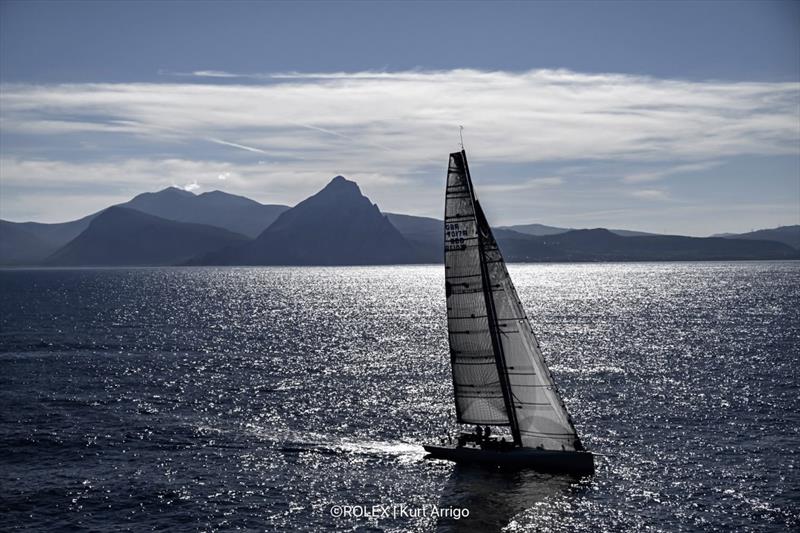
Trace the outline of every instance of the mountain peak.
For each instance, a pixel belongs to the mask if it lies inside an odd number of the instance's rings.
[[[198,195],[200,197],[225,197],[236,196],[229,193],[227,193],[223,191],[215,189],[216,190],[208,191],[204,192]]]
[[[337,175],[319,192],[333,192],[338,194],[345,193],[354,194],[361,196],[362,194],[356,182],[347,179],[341,175]]]
[[[411,245],[368,198],[362,194],[357,184],[341,176],[336,176],[320,191],[283,213],[254,240],[231,249],[219,251],[197,259],[196,264],[300,265],[340,265],[409,263],[418,260],[418,255]]]
[[[195,194],[175,186],[170,186],[155,192],[145,192],[137,195],[126,204],[134,203],[142,201],[165,201],[176,198],[191,198],[195,197]]]
[[[168,194],[186,196],[191,197],[196,195],[190,191],[174,186],[171,186],[152,194]]]

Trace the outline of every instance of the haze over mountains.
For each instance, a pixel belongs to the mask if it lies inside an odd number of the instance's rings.
[[[443,220],[382,212],[360,190],[356,183],[338,175],[324,189],[293,207],[263,204],[218,190],[197,195],[172,187],[158,192],[140,194],[128,202],[96,212],[78,220],[57,224],[0,222],[0,265],[88,266],[163,265],[355,265],[441,262],[443,255]],[[738,235],[727,234],[708,238],[658,235],[628,230],[575,229],[531,224],[497,228],[493,230],[507,261],[618,261],[783,259],[800,259],[800,226],[790,226]]]

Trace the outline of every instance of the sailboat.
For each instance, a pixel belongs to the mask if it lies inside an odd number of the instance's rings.
[[[539,345],[508,272],[500,250],[474,191],[465,151],[450,153],[447,178],[445,208],[445,276],[450,354],[457,423],[479,425],[478,434],[462,433],[454,444],[424,445],[431,457],[463,463],[476,463],[582,475],[595,473],[593,454],[585,450],[544,359]],[[481,426],[510,428],[510,440],[486,437]]]

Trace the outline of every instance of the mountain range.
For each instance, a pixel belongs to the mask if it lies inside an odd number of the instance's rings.
[[[530,235],[539,236],[555,235],[575,230],[577,228],[563,228],[534,223],[534,224],[517,225],[500,227],[506,229]],[[609,229],[610,232],[624,237],[635,236],[651,236],[657,234],[638,231],[619,229]]]
[[[244,197],[213,190],[199,195],[172,187],[153,193],[140,194],[130,200],[73,221],[57,224],[0,221],[0,264],[56,266],[191,265],[356,265],[442,262],[444,222],[440,219],[382,212],[360,190],[356,183],[338,175],[322,190],[293,207],[262,204]],[[688,260],[800,259],[800,226],[789,226],[737,235],[726,234],[704,238],[663,235],[628,230],[578,229],[531,224],[494,228],[495,235],[507,261],[639,261]]]
[[[103,211],[91,220],[87,228],[76,237],[46,259],[43,264],[47,266],[159,266],[179,264],[190,260],[199,254],[250,240],[245,236],[219,227],[203,224],[180,222],[151,215],[131,208],[113,206]]]
[[[419,261],[411,245],[370,200],[362,194],[357,184],[338,175],[322,190],[279,215],[277,219],[255,239],[197,257],[190,264],[209,265],[352,265],[411,263]]]
[[[210,225],[223,228],[250,238],[256,237],[290,206],[282,205],[266,205],[247,198],[218,191],[207,192],[197,195],[172,186],[157,192],[139,194],[129,201],[115,206],[134,210],[173,221]],[[51,255],[86,230],[94,219],[106,210],[102,210],[76,220],[63,223],[14,222],[0,221],[0,264],[42,264]]]
[[[775,228],[758,230],[740,234],[728,233],[713,235],[713,237],[721,237],[731,239],[766,240],[781,242],[790,246],[800,249],[800,225],[792,225],[790,226],[782,226]]]

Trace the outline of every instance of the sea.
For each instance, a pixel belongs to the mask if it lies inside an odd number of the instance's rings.
[[[427,458],[421,444],[439,441],[455,429],[441,265],[370,267],[224,268],[4,269],[0,280],[0,531],[419,531],[466,532],[799,531],[800,516],[800,262],[512,264],[508,267],[555,379],[586,447],[598,455],[593,478],[464,466]]]

